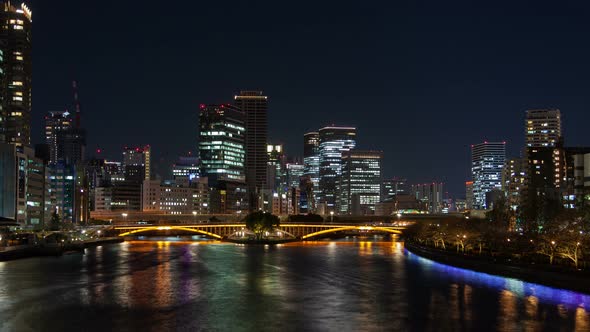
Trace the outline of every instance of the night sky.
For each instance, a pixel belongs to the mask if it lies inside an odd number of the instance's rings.
[[[464,197],[464,182],[470,175],[470,144],[490,140],[507,141],[508,155],[518,155],[524,141],[524,111],[529,108],[556,107],[562,109],[566,145],[590,145],[587,125],[590,121],[590,6],[583,1],[511,1],[504,4],[496,1],[383,1],[246,2],[214,1],[33,1],[33,141],[42,142],[42,119],[45,112],[72,109],[71,79],[78,79],[84,126],[88,129],[88,150],[104,149],[103,157],[120,159],[123,145],[151,144],[157,173],[168,178],[170,165],[178,155],[196,151],[198,104],[229,102],[240,89],[263,89],[270,98],[269,118],[270,139],[284,143],[288,155],[302,155],[303,134],[329,124],[358,126],[358,147],[385,151],[385,176],[403,176],[414,182],[442,180],[453,197]]]

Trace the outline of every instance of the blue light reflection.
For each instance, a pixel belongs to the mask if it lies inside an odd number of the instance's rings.
[[[443,264],[427,259],[412,253],[405,249],[404,251],[409,261],[418,263],[432,273],[443,274],[454,279],[459,279],[463,282],[475,285],[480,285],[499,290],[507,290],[522,298],[533,296],[546,303],[561,304],[571,308],[583,307],[586,311],[590,311],[590,295],[562,289],[554,288],[524,281],[517,279],[498,276]]]

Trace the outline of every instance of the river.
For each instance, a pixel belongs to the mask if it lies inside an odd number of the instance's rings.
[[[172,330],[243,331],[480,331],[557,331],[590,330],[590,296],[446,266],[414,255],[405,250],[402,243],[377,237],[286,244],[277,246],[247,246],[195,239],[169,238],[139,240],[88,249],[84,252],[56,257],[33,258],[0,263],[0,331],[168,331]]]

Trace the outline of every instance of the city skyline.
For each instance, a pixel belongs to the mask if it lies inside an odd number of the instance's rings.
[[[269,96],[269,140],[284,142],[286,154],[302,156],[301,136],[305,133],[330,124],[356,126],[362,139],[359,148],[384,150],[384,175],[405,177],[412,182],[443,181],[454,196],[462,197],[464,181],[469,179],[469,167],[454,167],[469,164],[469,145],[484,141],[507,141],[507,156],[517,156],[523,143],[521,124],[527,109],[554,107],[562,109],[565,141],[574,146],[586,143],[576,125],[590,120],[586,111],[590,104],[583,95],[590,83],[582,79],[590,70],[584,59],[590,55],[590,49],[568,35],[572,31],[584,30],[589,24],[580,17],[559,18],[558,14],[573,11],[566,6],[556,9],[544,2],[531,9],[522,4],[513,5],[511,15],[503,15],[498,9],[448,6],[387,5],[381,13],[363,4],[359,7],[341,6],[334,15],[326,15],[332,8],[327,4],[319,5],[314,13],[284,12],[279,5],[238,6],[227,11],[214,4],[187,5],[176,24],[157,32],[146,25],[161,14],[155,2],[146,2],[140,7],[122,2],[114,12],[96,3],[86,10],[73,1],[54,4],[35,2],[31,7],[38,15],[35,20],[34,77],[33,137],[39,142],[42,134],[40,117],[48,111],[62,111],[71,99],[70,80],[77,79],[87,127],[89,152],[100,147],[108,158],[118,157],[123,145],[152,144],[154,153],[154,172],[166,177],[173,162],[180,154],[196,150],[198,104],[203,103],[226,103],[242,89],[261,89]],[[94,27],[119,15],[128,15],[136,24],[107,25],[100,32]],[[258,50],[242,41],[245,34],[258,35],[267,42]],[[212,16],[223,13],[231,18],[225,27],[214,26]],[[264,24],[239,18],[240,10],[266,20]],[[249,55],[232,59],[229,47],[241,47]],[[542,15],[556,15],[551,26],[544,28]],[[452,22],[439,18],[457,10],[456,20]],[[347,25],[358,10],[362,15],[353,24]],[[163,110],[171,117],[154,120]],[[484,126],[474,120],[487,115]],[[587,5],[579,5],[576,11],[587,12]],[[158,131],[143,129],[158,123]],[[352,50],[347,47],[349,38],[356,45]],[[49,18],[68,17],[67,23]],[[283,115],[298,115],[285,122]],[[117,55],[112,54],[105,49],[117,49]],[[184,40],[176,49],[169,47]],[[567,56],[559,50],[568,47]]]

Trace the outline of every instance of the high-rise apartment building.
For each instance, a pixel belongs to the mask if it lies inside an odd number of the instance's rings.
[[[320,140],[319,149],[319,191],[317,195],[317,202],[325,205],[325,209],[324,213],[333,212],[337,214],[338,206],[340,178],[342,174],[342,153],[354,149],[356,145],[356,128],[352,127],[344,127],[330,126],[319,129],[319,136]]]
[[[561,124],[561,114],[559,109],[538,109],[536,110],[527,110],[525,124],[525,133],[526,147],[556,147],[560,142],[562,137]]]
[[[515,211],[522,203],[522,191],[525,185],[527,165],[527,160],[523,158],[513,158],[506,161],[503,172],[502,185],[502,190],[505,194],[508,205]]]
[[[244,113],[245,125],[245,148],[246,154],[245,159],[246,178],[248,190],[251,196],[250,203],[250,210],[257,210],[257,192],[265,187],[267,167],[267,154],[266,147],[268,140],[267,133],[268,129],[268,97],[264,95],[262,91],[241,91],[239,94],[234,96],[234,104]]]
[[[0,114],[0,124],[4,122],[4,134],[5,142],[26,145],[31,145],[31,103],[32,97],[31,93],[32,81],[32,55],[31,51],[32,39],[32,12],[23,2],[18,6],[9,1],[3,1],[0,13],[0,43],[2,43],[4,76],[2,82],[3,116]]]
[[[495,189],[500,191],[502,187],[502,176],[505,159],[505,142],[486,142],[477,144],[471,146],[471,164],[473,187],[473,208],[477,210],[484,210],[490,208],[486,203],[486,193]]]
[[[339,212],[343,214],[358,215],[375,215],[375,205],[381,200],[382,172],[382,163],[383,153],[378,151],[350,150],[342,153],[342,174],[340,184],[340,199]]]
[[[525,154],[528,165],[526,172],[526,179],[523,194],[524,202],[532,207],[540,204],[539,201],[542,197],[554,199],[560,199],[561,191],[565,189],[566,173],[567,168],[563,146],[564,142],[562,137],[561,118],[560,110],[556,109],[539,109],[526,111],[525,128],[525,139],[526,143]]]

